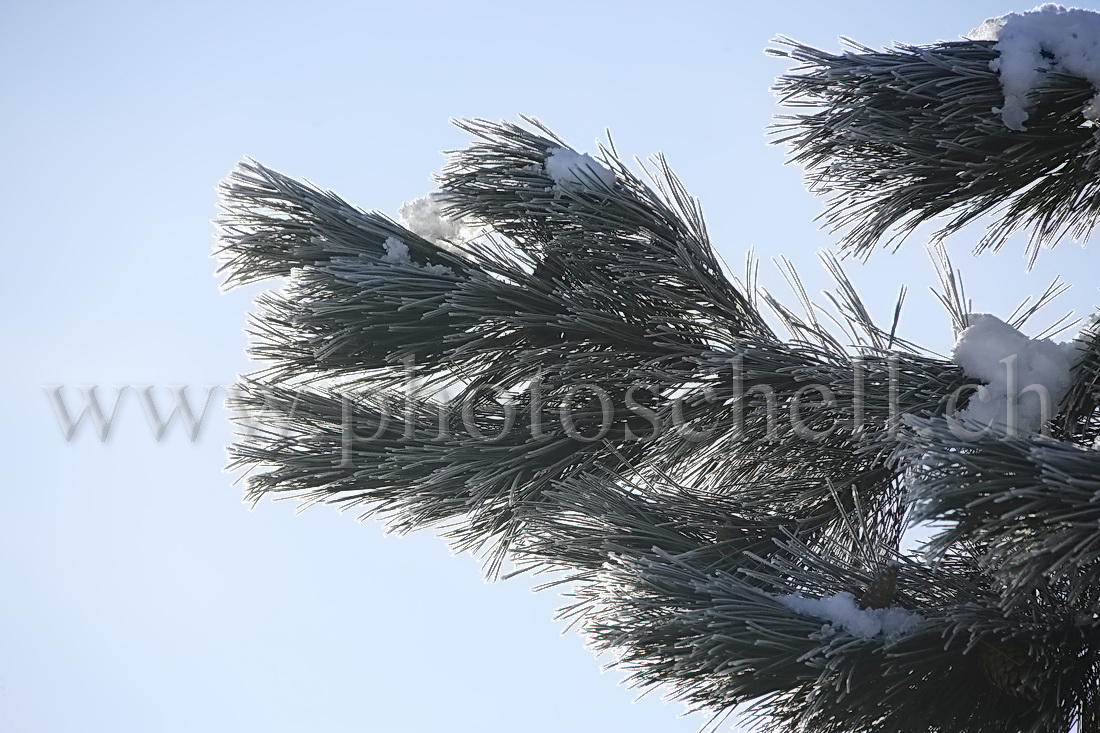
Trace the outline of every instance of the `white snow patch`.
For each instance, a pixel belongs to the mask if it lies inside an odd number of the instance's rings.
[[[435,192],[405,203],[398,210],[399,215],[408,230],[444,248],[449,248],[452,242],[466,242],[478,234],[477,228],[465,220],[447,215],[444,211],[444,193]]]
[[[385,251],[382,261],[402,266],[420,269],[435,275],[454,275],[453,270],[446,266],[435,264],[420,265],[411,259],[409,248],[406,243],[395,237],[389,236],[383,244]]]
[[[828,622],[822,630],[828,636],[839,628],[859,638],[870,638],[880,635],[887,637],[896,637],[911,631],[924,619],[920,615],[899,607],[891,607],[880,609],[862,609],[858,606],[852,593],[842,592],[823,598],[808,598],[798,594],[779,596],[778,600],[796,612],[818,618]]]
[[[401,265],[413,265],[409,252],[408,246],[403,241],[391,236],[386,239],[383,245],[386,252],[383,261]]]
[[[972,314],[967,317],[969,325],[959,335],[952,357],[968,376],[986,383],[987,401],[982,401],[977,393],[971,393],[967,406],[957,417],[983,425],[1009,427],[1015,430],[1037,432],[1042,428],[1042,406],[1046,400],[1049,415],[1053,416],[1071,384],[1071,370],[1076,359],[1076,346],[1072,343],[1056,343],[1049,339],[1030,339],[1012,326],[989,314]],[[1014,426],[1009,415],[1010,390],[1018,407]]]
[[[994,108],[1009,129],[1024,131],[1027,117],[1027,95],[1037,86],[1044,72],[1055,71],[1086,79],[1100,92],[1100,16],[1099,12],[1047,3],[1025,13],[1012,13],[985,21],[967,36],[973,40],[997,41],[994,49],[1000,54],[989,65],[999,75],[1005,98],[1003,108]],[[1093,121],[1100,120],[1100,93],[1083,108],[1083,118]]]
[[[609,188],[613,187],[615,180],[614,173],[587,154],[581,154],[569,149],[559,147],[548,150],[545,165],[546,172],[559,186],[588,187],[599,185]]]

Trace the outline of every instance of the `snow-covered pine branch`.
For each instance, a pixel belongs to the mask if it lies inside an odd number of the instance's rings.
[[[961,334],[953,363],[924,351],[874,322],[836,259],[825,260],[839,287],[832,299],[841,333],[824,329],[793,270],[787,272],[807,315],[729,280],[712,249],[698,205],[659,157],[649,183],[630,171],[608,146],[595,156],[579,153],[532,119],[523,124],[460,122],[476,142],[451,156],[436,193],[401,210],[408,228],[252,162],[243,163],[223,187],[221,260],[227,287],[281,277],[282,291],[260,295],[251,333],[262,370],[241,380],[236,400],[243,431],[231,454],[254,502],[269,495],[352,508],[402,531],[441,526],[457,549],[482,552],[493,576],[510,560],[518,572],[556,572],[549,585],[571,584],[565,615],[642,686],[660,686],[689,705],[721,715],[745,701],[776,731],[1066,731],[1096,704],[1100,672],[1097,635],[1093,487],[1100,359],[1094,319],[1070,347],[1027,337],[1000,319],[970,316],[946,262],[945,300]],[[1008,355],[1050,394],[1049,416],[1027,404],[1013,441],[996,429],[972,440],[959,439],[955,418],[997,418],[1013,383],[994,369]],[[912,71],[916,49],[883,56],[828,57],[841,73],[811,73],[785,83],[804,89],[845,77],[851,63]],[[934,564],[900,552],[901,535],[911,519],[950,523],[934,540]],[[810,155],[850,156],[838,176],[878,164],[846,143]],[[990,43],[969,42],[949,47],[972,61],[966,75],[990,58]],[[836,132],[829,120],[798,117],[804,140]],[[997,410],[957,398],[970,385],[995,395]],[[770,306],[792,335],[782,339],[758,308]],[[846,93],[875,96],[876,77],[874,72]],[[853,216],[884,204],[871,192]],[[888,207],[918,202],[911,191]],[[827,57],[794,45],[805,60]],[[930,150],[919,165],[937,167]]]
[[[771,53],[789,58],[799,65],[779,79],[776,89],[783,103],[797,111],[776,124],[776,142],[791,144],[793,160],[806,166],[811,190],[827,196],[824,221],[835,230],[845,230],[841,245],[864,256],[878,243],[906,236],[923,222],[944,217],[938,236],[953,234],[984,214],[996,214],[978,248],[999,248],[1014,231],[1031,232],[1031,255],[1066,236],[1085,239],[1100,215],[1100,129],[1094,120],[1100,61],[1093,44],[1100,33],[1100,14],[1048,4],[1034,11],[991,20],[975,31],[971,39],[920,46],[899,45],[881,52],[849,41],[851,50],[835,55],[785,38]]]

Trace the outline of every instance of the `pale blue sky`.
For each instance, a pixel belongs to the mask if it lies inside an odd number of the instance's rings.
[[[42,386],[61,384],[75,409],[78,384],[98,384],[108,403],[118,385],[192,385],[192,399],[248,370],[242,326],[255,289],[220,296],[210,255],[216,184],[243,155],[332,189],[355,204],[393,214],[402,202],[427,193],[444,151],[467,143],[448,117],[536,115],[582,151],[609,127],[622,154],[644,156],[661,149],[705,209],[713,238],[735,270],[750,247],[766,260],[784,253],[797,264],[814,292],[826,285],[815,253],[833,241],[811,221],[822,209],[763,131],[774,111],[770,85],[786,65],[762,52],[777,33],[834,50],[842,34],[870,45],[955,38],[991,15],[1022,9],[997,2],[785,2],[736,9],[732,2],[217,3],[9,2],[0,6],[0,60],[3,241],[9,282],[0,292],[7,321],[0,398],[6,470],[0,493],[0,731],[7,733],[254,731],[410,732],[695,731],[705,721],[651,695],[639,702],[551,617],[559,600],[522,582],[484,585],[474,559],[454,556],[430,533],[388,538],[380,526],[319,507],[296,517],[293,505],[265,503],[250,513],[222,466],[230,432],[220,407],[213,406],[194,444],[177,423],[156,443],[132,393],[123,397],[111,438],[102,444],[86,424],[66,443]],[[978,310],[1004,314],[1059,273],[1076,286],[1064,305],[1086,310],[1095,305],[1099,250],[1063,243],[1025,276],[1022,243],[974,261],[966,254],[980,233],[972,229],[951,241]],[[916,237],[896,256],[882,250],[851,273],[884,317],[901,282],[911,285],[902,335],[943,350],[950,347],[949,321],[926,291],[933,274]],[[765,267],[765,281],[781,289],[775,269]]]

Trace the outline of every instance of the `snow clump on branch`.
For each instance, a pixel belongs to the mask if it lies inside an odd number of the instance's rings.
[[[613,187],[615,180],[614,173],[587,154],[581,154],[567,148],[558,147],[548,150],[545,162],[545,170],[558,186],[591,187],[595,184],[608,188]]]
[[[425,196],[406,202],[399,208],[398,213],[407,229],[445,249],[453,249],[452,243],[467,241],[477,235],[477,228],[461,218],[451,216],[445,212],[443,193],[434,192]]]
[[[1071,386],[1071,372],[1076,352],[1073,343],[1056,343],[1050,339],[1030,339],[1012,326],[990,314],[970,314],[967,326],[959,335],[952,357],[967,376],[984,382],[986,387],[970,397],[967,407],[957,415],[961,419],[985,425],[1008,426],[1012,431],[1039,432],[1045,420],[1052,417]]]
[[[841,592],[824,598],[809,598],[796,594],[780,596],[778,600],[796,612],[825,620],[822,631],[827,637],[835,634],[838,628],[860,638],[868,639],[880,635],[887,637],[901,636],[915,628],[924,618],[919,615],[897,606],[879,609],[861,608],[857,605],[854,595],[848,592]]]
[[[408,244],[392,236],[386,239],[383,244],[385,254],[382,261],[397,265],[421,269],[431,274],[445,276],[453,276],[454,272],[451,268],[443,265],[433,264],[422,265],[415,262],[411,259]]]
[[[995,49],[1000,55],[990,63],[990,68],[998,73],[1005,97],[1004,105],[998,109],[1007,128],[1024,132],[1027,118],[1028,95],[1039,85],[1044,72],[1058,72],[1086,79],[1100,91],[1100,13],[1048,3],[1024,13],[1012,13],[988,20],[968,34],[968,38],[977,41],[996,41]],[[1100,92],[1083,108],[1083,118],[1094,122],[1100,120]]]

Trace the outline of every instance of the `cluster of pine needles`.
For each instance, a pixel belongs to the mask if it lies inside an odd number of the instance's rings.
[[[1095,325],[1078,336],[1081,358],[1049,437],[960,442],[947,427],[948,395],[969,381],[958,366],[899,337],[896,324],[875,325],[837,259],[825,258],[837,281],[831,326],[789,271],[804,314],[757,289],[752,261],[742,279],[728,277],[709,240],[698,205],[659,157],[642,179],[622,163],[609,142],[598,157],[615,178],[567,186],[547,173],[546,156],[569,145],[532,119],[520,124],[460,121],[475,142],[452,155],[438,182],[449,213],[483,232],[469,241],[429,241],[381,214],[360,210],[332,194],[247,160],[224,183],[218,255],[227,287],[274,279],[283,285],[260,296],[250,330],[262,370],[240,380],[235,401],[243,431],[231,451],[234,468],[247,469],[247,495],[330,504],[381,519],[396,532],[439,528],[458,548],[484,555],[489,575],[545,571],[569,592],[565,616],[644,687],[659,686],[689,705],[721,716],[749,701],[762,724],[775,731],[1042,731],[1095,730],[1100,682],[1100,541],[1100,455],[1089,447],[1100,432],[1100,335]],[[950,232],[1001,203],[1009,207],[983,244],[994,247],[1017,228],[1028,227],[1039,244],[1096,221],[1095,130],[1074,123],[1072,109],[1092,93],[1079,80],[1051,75],[1026,134],[1005,130],[991,110],[998,102],[990,43],[966,42],[832,55],[791,42],[780,52],[802,64],[778,86],[787,104],[808,110],[783,122],[784,136],[820,191],[831,194],[828,222],[852,227],[844,243],[861,254],[889,233],[946,213]],[[903,635],[859,637],[789,607],[783,596],[827,597],[850,591],[865,608],[902,607],[921,619]],[[931,561],[899,552],[901,533],[915,520],[941,523]],[[943,298],[959,321],[968,311],[952,269],[945,262]]]

